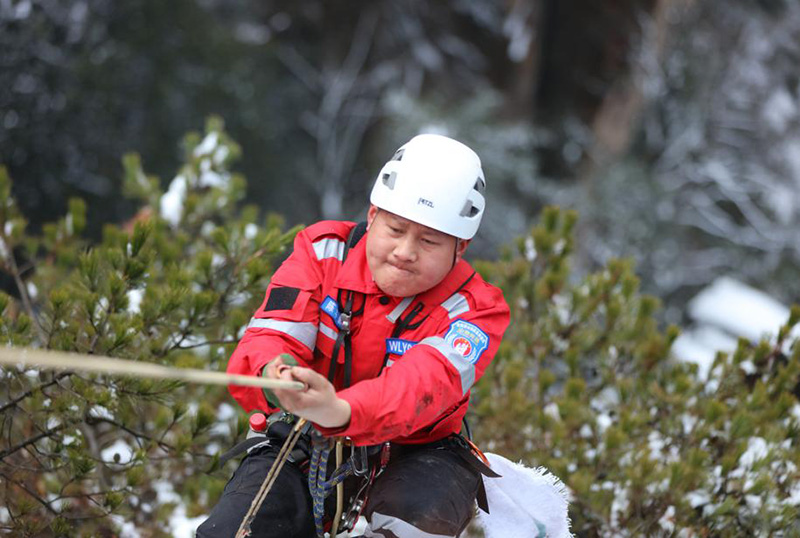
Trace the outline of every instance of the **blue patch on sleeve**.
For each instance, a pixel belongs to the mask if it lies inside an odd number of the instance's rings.
[[[455,320],[450,326],[444,338],[447,344],[451,346],[467,360],[473,364],[477,363],[484,351],[488,348],[490,339],[486,333],[474,324],[461,320]]]
[[[341,329],[340,322],[339,323],[340,314],[339,307],[336,301],[331,296],[327,296],[321,304],[320,309],[331,317],[337,327]]]

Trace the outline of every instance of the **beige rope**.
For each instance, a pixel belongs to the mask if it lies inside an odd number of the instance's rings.
[[[10,366],[21,365],[34,368],[62,370],[71,370],[94,373],[131,376],[167,380],[176,380],[202,384],[250,386],[273,389],[296,390],[300,391],[306,389],[302,382],[269,379],[261,377],[209,371],[194,369],[169,367],[152,363],[119,359],[96,355],[91,355],[18,347],[0,347],[0,364]]]
[[[344,501],[344,481],[337,483],[336,490],[337,499],[336,506],[336,510],[331,529],[330,534],[331,537],[335,537],[338,532],[339,523],[342,517]],[[336,442],[336,447],[335,452],[337,469],[343,464],[343,442],[341,438],[338,438]]]

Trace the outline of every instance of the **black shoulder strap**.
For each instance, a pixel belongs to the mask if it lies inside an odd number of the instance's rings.
[[[345,388],[349,387],[351,383],[352,357],[352,352],[350,332],[350,321],[352,316],[359,315],[363,313],[366,301],[363,301],[360,309],[355,312],[352,311],[353,303],[353,291],[348,291],[344,306],[341,302],[341,289],[337,296],[337,303],[340,309],[340,320],[345,317],[346,321],[346,325],[339,328],[337,338],[333,348],[331,364],[329,368],[328,377],[329,381],[333,384],[336,374],[339,352],[343,345],[345,354],[344,367],[344,384]],[[367,222],[359,222],[350,232],[345,247],[342,258],[343,265],[348,255],[349,250],[359,242],[366,232],[367,226]]]
[[[347,242],[343,253],[342,264],[346,260],[349,250],[356,245],[362,238],[365,234],[367,230],[367,221],[362,221],[352,228],[349,234]]]

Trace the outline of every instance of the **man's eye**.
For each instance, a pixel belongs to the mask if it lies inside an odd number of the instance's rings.
[[[439,243],[436,241],[435,241],[428,239],[422,239],[423,243],[424,243],[431,246],[437,246]]]
[[[402,232],[402,230],[398,228],[390,226],[391,227],[389,227],[392,232],[398,234]]]

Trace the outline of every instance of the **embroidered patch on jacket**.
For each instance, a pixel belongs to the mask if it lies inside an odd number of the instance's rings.
[[[282,310],[289,310],[293,308],[297,299],[300,289],[291,287],[276,287],[271,290],[267,301],[263,311]]]
[[[419,342],[400,339],[398,338],[386,338],[386,352],[390,354],[401,356],[405,354],[411,348]]]
[[[468,361],[473,364],[477,363],[483,352],[489,347],[489,338],[487,334],[474,324],[461,320],[457,320],[451,324],[449,329],[444,338],[446,342],[451,346]]]
[[[340,317],[340,312],[339,307],[336,301],[331,296],[327,296],[320,305],[320,309],[331,317],[337,327],[341,328],[339,319]]]

